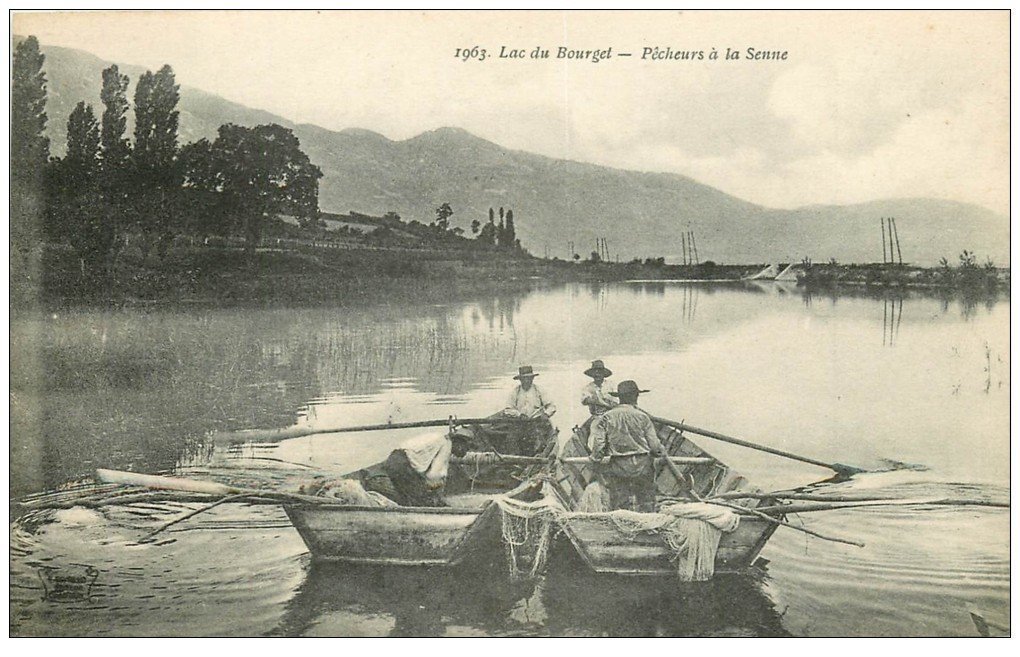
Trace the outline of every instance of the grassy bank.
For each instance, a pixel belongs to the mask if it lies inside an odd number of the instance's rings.
[[[324,248],[312,245],[260,248],[250,260],[241,247],[178,245],[161,255],[126,249],[102,277],[84,272],[74,251],[65,245],[47,245],[42,251],[42,275],[37,294],[44,308],[83,304],[113,304],[139,302],[172,303],[343,305],[387,298],[396,303],[404,299],[441,301],[460,297],[473,291],[524,290],[550,283],[575,282],[610,282],[628,280],[737,280],[760,271],[764,265],[669,265],[653,262],[614,263],[534,258],[526,254],[432,249]],[[956,289],[1003,289],[1009,287],[1009,271],[1005,269],[824,264],[807,267],[800,283],[810,287],[922,287]]]
[[[436,250],[338,249],[309,247],[259,248],[251,262],[241,248],[176,246],[163,256],[129,251],[122,253],[104,277],[87,275],[71,247],[49,244],[43,251],[43,272],[38,296],[45,307],[90,303],[149,302],[192,303],[343,304],[383,296],[395,299],[455,297],[474,290],[530,288],[548,282],[608,282],[632,279],[696,278],[733,279],[753,270],[754,266],[681,266],[579,262],[540,259],[525,255],[440,251]]]

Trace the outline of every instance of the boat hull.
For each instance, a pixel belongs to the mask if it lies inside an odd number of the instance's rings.
[[[349,507],[329,505],[288,505],[284,509],[316,561],[405,566],[437,566],[454,565],[494,543],[498,547],[499,535],[498,511],[490,505],[483,509],[360,507]]]
[[[675,575],[677,571],[674,555],[661,536],[653,533],[625,534],[603,520],[583,518],[572,518],[564,524],[563,534],[586,565],[595,572],[628,575]],[[760,518],[743,516],[736,531],[722,534],[715,559],[715,574],[739,573],[750,567],[778,526]]]

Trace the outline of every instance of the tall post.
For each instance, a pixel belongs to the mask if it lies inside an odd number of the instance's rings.
[[[683,263],[685,266],[688,264],[687,249],[686,236],[683,232],[681,236],[682,241],[683,259]]]
[[[700,261],[697,250],[695,236],[692,229],[690,232],[690,242],[692,246],[694,261],[694,265],[700,265]]]
[[[895,238],[897,254],[899,263],[901,265],[903,264],[901,251],[900,248],[900,243],[898,237],[898,228],[895,221],[895,218],[891,217],[890,220],[892,223]]]
[[[886,222],[886,226],[888,234],[889,254],[889,260],[890,264],[895,264],[895,259],[893,253],[893,241],[892,224],[892,220],[890,217]]]
[[[883,264],[886,264],[888,262],[886,252],[886,246],[885,219],[884,217],[880,219],[881,223],[882,244],[883,252]]]

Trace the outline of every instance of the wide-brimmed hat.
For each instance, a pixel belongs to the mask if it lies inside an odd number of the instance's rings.
[[[526,366],[519,366],[519,373],[513,377],[515,380],[519,380],[523,378],[533,378],[539,375],[535,373],[532,366]]]
[[[461,438],[467,440],[471,440],[475,437],[474,429],[467,425],[455,425],[449,433],[451,439],[456,438]]]
[[[605,366],[602,360],[593,360],[591,367],[584,371],[584,375],[594,378],[598,376],[605,378],[612,376],[612,371]]]
[[[610,392],[609,394],[616,397],[620,397],[633,394],[650,392],[650,390],[645,390],[639,389],[635,381],[631,380],[620,381],[617,387],[617,392]]]

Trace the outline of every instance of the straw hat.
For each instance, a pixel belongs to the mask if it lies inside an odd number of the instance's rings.
[[[650,392],[650,390],[640,390],[634,380],[626,380],[619,383],[616,392],[610,392],[609,394],[616,397],[620,397],[633,394]]]
[[[605,366],[602,360],[593,360],[591,367],[584,371],[584,375],[594,378],[598,375],[605,379],[613,375],[612,371]]]
[[[515,380],[519,380],[523,378],[533,378],[539,375],[533,371],[533,367],[529,365],[524,366],[519,366],[519,373],[513,377]]]

